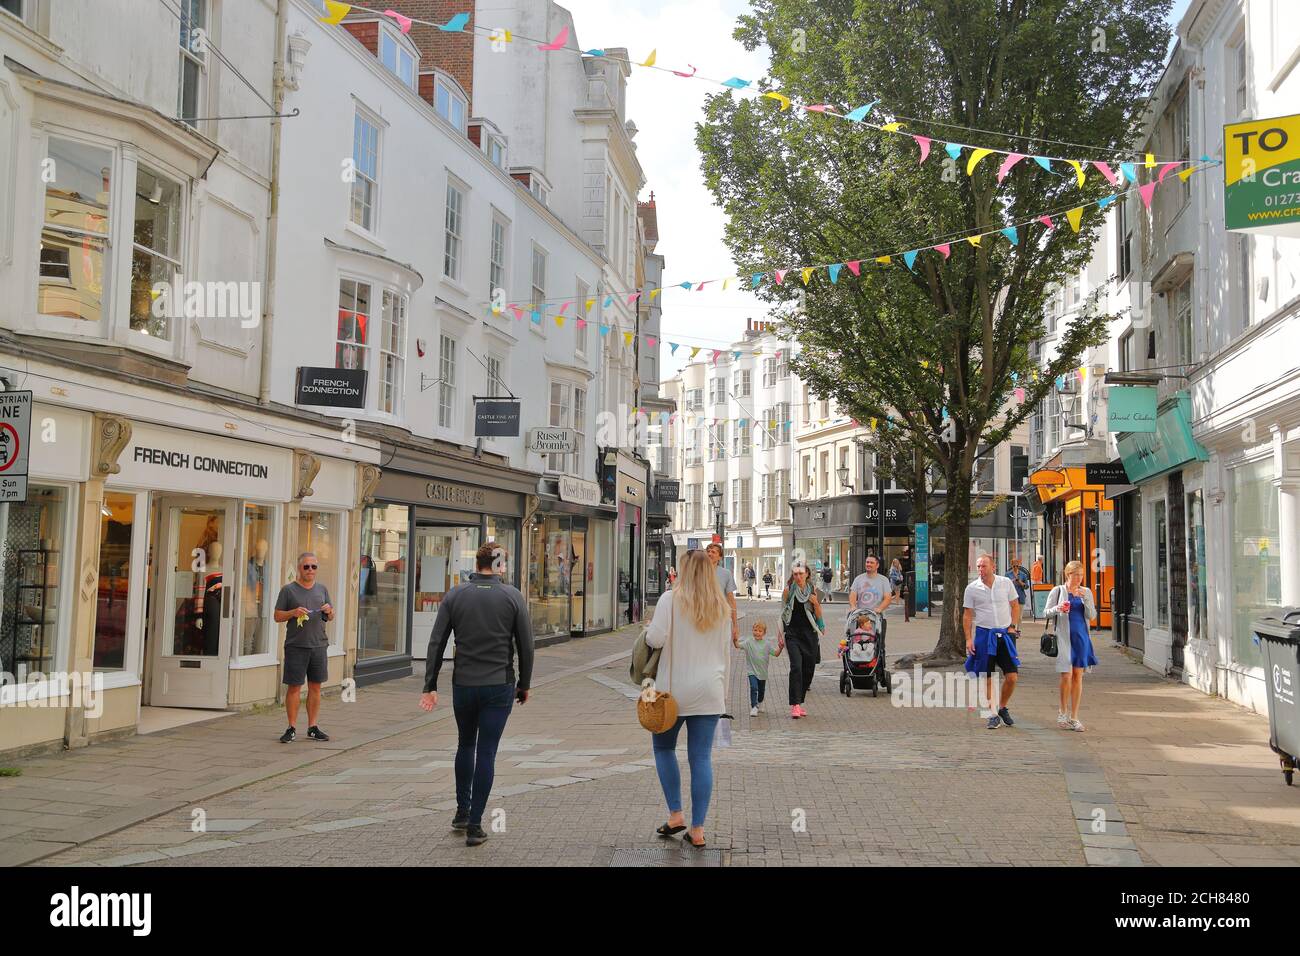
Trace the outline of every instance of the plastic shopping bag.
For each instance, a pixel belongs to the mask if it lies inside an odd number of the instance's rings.
[[[723,715],[720,719],[715,735],[714,745],[716,749],[722,749],[732,747],[732,728],[731,723],[733,718],[729,715]]]

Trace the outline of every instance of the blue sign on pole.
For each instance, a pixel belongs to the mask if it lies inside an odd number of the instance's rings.
[[[930,548],[928,523],[916,523],[915,528],[916,554],[914,566],[915,579],[916,610],[918,614],[924,609],[928,607],[929,599]]]

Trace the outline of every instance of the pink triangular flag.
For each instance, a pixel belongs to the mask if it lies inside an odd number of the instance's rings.
[[[572,301],[565,301],[561,306],[559,314],[563,315],[566,310],[567,310],[568,306],[572,304]]]
[[[700,282],[698,286],[696,287],[695,291],[702,291],[705,285],[708,280]]]
[[[1170,162],[1163,165],[1160,170],[1156,182],[1158,183],[1162,182],[1168,172],[1179,165],[1177,162]]]
[[[946,260],[950,254],[950,243],[942,243],[934,246],[933,248],[940,252]]]
[[[586,319],[580,317],[577,320],[577,324],[578,328],[585,328],[588,324]]]
[[[398,24],[403,34],[408,34],[412,24],[411,18],[405,16],[393,10],[390,9],[383,11],[383,15],[393,18]]]
[[[1093,164],[1105,177],[1111,185],[1118,185],[1120,181],[1119,176],[1111,169],[1107,163],[1094,160]]]
[[[650,347],[654,347],[657,341],[656,337],[652,336],[647,336],[647,345]]]
[[[640,297],[641,293],[639,290],[628,296],[627,300],[627,304],[632,304]]]
[[[858,276],[860,273],[860,260],[851,261],[845,262],[846,267],[850,270],[853,275]]]
[[[1144,203],[1145,208],[1150,209],[1153,193],[1158,183],[1156,182],[1150,182],[1139,187],[1139,192]]]
[[[514,314],[517,321],[522,319],[523,310],[519,306],[513,305],[508,306]]]
[[[1056,228],[1050,216],[1046,215],[1038,216],[1038,221],[1044,224],[1047,228],[1052,229]]]
[[[1025,398],[1025,391],[1023,387],[1017,387],[1015,390],[1015,397],[1018,402],[1024,402]]]
[[[774,271],[775,278],[778,285],[782,284],[784,277],[788,271],[788,269],[778,269]]]
[[[1008,154],[998,170],[997,177],[998,182],[1001,183],[1017,163],[1024,158],[1023,154],[1013,153]]]
[[[567,41],[569,33],[569,25],[565,24],[552,42],[544,44],[537,44],[538,50],[550,51],[562,49],[565,45]]]
[[[919,162],[924,163],[930,151],[931,145],[931,139],[925,136],[913,135],[913,137],[920,149],[920,157]]]
[[[814,105],[809,105],[804,107],[805,111],[818,112],[824,112],[829,108],[829,104],[818,104]]]

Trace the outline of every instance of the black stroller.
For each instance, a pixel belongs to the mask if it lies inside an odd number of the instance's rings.
[[[878,696],[878,690],[883,688],[888,694],[891,687],[889,673],[886,668],[885,641],[881,629],[880,615],[873,611],[859,610],[850,610],[846,622],[846,634],[840,643],[840,654],[843,668],[840,679],[840,691],[847,696],[851,696],[854,689],[871,690],[873,697]]]

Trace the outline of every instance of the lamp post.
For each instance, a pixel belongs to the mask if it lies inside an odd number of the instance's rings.
[[[723,522],[724,518],[721,506],[723,493],[719,485],[716,482],[711,484],[708,498],[716,516],[716,533],[720,543],[722,542],[723,530]]]
[[[849,482],[850,469],[846,465],[842,465],[837,470],[837,474],[842,489],[852,491],[852,487]]]

